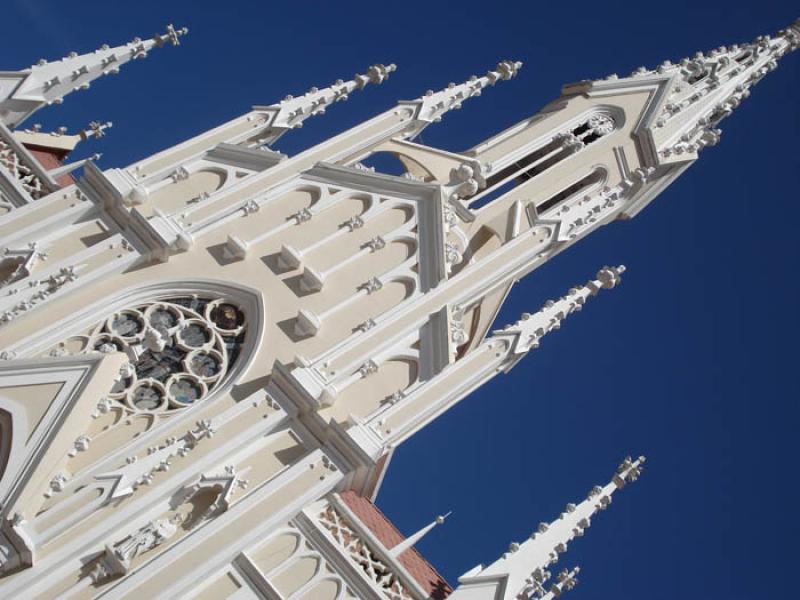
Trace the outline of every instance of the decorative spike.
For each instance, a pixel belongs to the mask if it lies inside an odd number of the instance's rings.
[[[369,83],[382,84],[397,67],[393,64],[386,65],[378,64],[369,67],[365,74],[358,74],[348,81],[337,80],[333,85],[320,89],[314,87],[302,96],[296,97],[289,95],[279,103],[263,107],[253,107],[257,110],[270,110],[276,113],[271,123],[271,127],[288,129],[302,127],[304,121],[311,116],[324,113],[327,107],[336,102],[346,100],[353,91],[362,89]]]
[[[460,591],[468,589],[472,581],[481,586],[494,579],[506,581],[504,600],[532,597],[555,598],[565,591],[573,588],[576,582],[577,569],[562,572],[547,593],[545,583],[551,576],[548,568],[559,560],[560,555],[566,552],[569,544],[574,538],[582,536],[591,523],[591,518],[598,512],[607,508],[615,491],[636,480],[643,470],[644,457],[633,460],[628,456],[621,464],[611,481],[603,487],[595,486],[580,504],[568,504],[564,512],[555,520],[548,524],[542,523],[528,539],[521,543],[514,543],[500,559],[488,567],[474,570],[460,579],[461,586],[450,596],[454,600],[460,600]]]
[[[460,108],[464,100],[474,96],[479,96],[485,87],[492,86],[499,80],[509,80],[516,76],[523,65],[523,62],[506,60],[499,63],[494,70],[490,70],[482,77],[473,76],[467,81],[458,85],[451,83],[444,89],[438,92],[429,91],[422,97],[414,101],[401,103],[405,104],[414,104],[418,106],[415,117],[418,120],[429,122],[438,122],[445,113],[452,109]]]
[[[100,159],[102,155],[99,152],[87,158],[69,163],[68,163],[56,168],[49,170],[48,173],[53,179],[57,179],[60,177],[70,173],[77,169],[86,165],[88,163]]]
[[[531,314],[525,313],[516,324],[506,326],[503,330],[495,331],[494,336],[503,336],[514,335],[515,339],[511,349],[511,354],[519,356],[508,368],[512,368],[524,354],[533,349],[538,347],[541,339],[553,330],[559,329],[563,320],[572,313],[581,310],[586,301],[589,297],[594,296],[602,289],[612,289],[621,282],[621,276],[625,271],[625,265],[614,267],[604,267],[598,271],[595,279],[591,280],[582,286],[570,289],[566,295],[555,301],[549,300],[538,312]]]
[[[127,44],[111,48],[107,44],[92,53],[81,55],[73,52],[61,60],[50,62],[41,60],[30,68],[14,73],[4,73],[4,78],[16,79],[19,83],[14,86],[3,86],[7,91],[5,95],[0,97],[0,120],[11,128],[16,127],[41,107],[62,102],[64,97],[75,90],[88,89],[91,82],[103,75],[118,72],[120,66],[132,60],[144,57],[153,47],[162,46],[167,42],[177,45],[180,37],[189,32],[186,28],[177,30],[170,25],[165,34],[158,34],[151,39],[143,41],[137,38]]]
[[[435,520],[414,534],[397,544],[389,550],[389,554],[394,557],[398,557],[406,551],[414,546],[433,529],[438,525],[443,524],[447,517],[450,516],[451,512],[446,513],[448,514],[438,516]]]

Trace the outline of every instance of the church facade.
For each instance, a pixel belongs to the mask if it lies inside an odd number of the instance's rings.
[[[0,75],[0,596],[47,598],[133,597],[420,600],[424,599],[489,600],[558,597],[576,585],[578,568],[562,568],[560,558],[619,490],[638,478],[645,458],[625,458],[605,486],[597,486],[487,566],[477,565],[451,586],[413,546],[445,516],[405,538],[373,503],[395,448],[492,377],[508,371],[592,297],[619,284],[624,266],[602,266],[589,281],[495,331],[492,324],[513,283],[605,224],[634,217],[720,137],[719,123],[749,96],[751,88],[800,43],[799,20],[782,32],[630,74],[571,84],[540,112],[460,154],[415,142],[420,132],[468,99],[517,75],[522,63],[505,60],[480,77],[408,100],[293,157],[270,149],[276,139],[364,87],[383,83],[396,67],[376,64],[354,78],[261,107],[127,167],[100,169],[93,159],[64,163],[77,144],[103,135],[110,123],[93,123],[78,135],[23,128],[30,115],[159,47],[178,43],[187,32],[169,27],[166,33]],[[363,164],[381,153],[393,154],[406,168],[402,176],[387,175]]]

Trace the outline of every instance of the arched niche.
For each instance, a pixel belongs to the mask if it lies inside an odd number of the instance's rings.
[[[293,560],[291,564],[280,572],[270,578],[271,582],[284,598],[287,598],[311,581],[317,573],[321,567],[321,562],[319,558],[315,556],[306,555]]]
[[[257,565],[262,572],[268,575],[274,571],[293,556],[300,549],[302,542],[300,534],[293,531],[283,531],[274,535],[269,540],[256,550],[248,553],[253,563]]]
[[[345,389],[339,396],[331,409],[331,416],[338,419],[344,419],[351,415],[364,417],[370,414],[396,392],[404,390],[416,382],[419,376],[419,365],[416,357],[408,356],[398,356],[382,362],[376,372],[359,379]]]
[[[342,590],[342,583],[338,580],[331,577],[323,578],[315,585],[298,597],[298,600],[336,600],[340,597]]]
[[[227,170],[221,168],[207,167],[191,172],[185,179],[181,179],[171,184],[162,187],[150,193],[149,198],[155,207],[168,214],[178,211],[199,201],[205,194],[212,194],[224,186],[228,178]]]

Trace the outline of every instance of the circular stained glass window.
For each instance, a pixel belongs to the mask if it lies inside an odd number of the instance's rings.
[[[222,367],[222,360],[215,355],[203,352],[200,352],[193,355],[190,360],[190,370],[195,374],[201,377],[208,378],[213,378],[220,374]]]
[[[174,401],[182,405],[192,404],[202,397],[203,393],[203,386],[198,382],[187,377],[181,377],[173,381],[169,386],[168,390],[171,397]]]
[[[211,312],[211,320],[218,328],[231,331],[236,329],[242,325],[244,321],[244,316],[238,308],[232,304],[228,303],[220,303],[213,308]]]
[[[143,411],[152,411],[158,409],[163,402],[164,396],[162,391],[154,385],[145,383],[136,387],[133,391],[131,401],[134,407]]]
[[[96,351],[105,353],[118,352],[122,352],[125,348],[125,344],[122,340],[113,338],[107,335],[97,337],[92,345],[93,349]]]
[[[144,323],[142,317],[132,312],[124,312],[114,316],[111,321],[110,329],[116,334],[124,338],[134,337],[141,333],[144,329]]]
[[[199,348],[207,344],[211,336],[210,332],[205,325],[198,323],[190,323],[179,332],[179,337],[182,342],[188,346],[194,348]]]
[[[177,325],[179,321],[179,316],[175,311],[165,307],[157,307],[150,312],[149,319],[150,325],[158,329],[168,330]]]
[[[157,380],[163,383],[174,373],[182,371],[181,362],[187,354],[176,347],[165,347],[163,351],[156,351],[148,350],[142,353],[135,365],[138,379],[142,379],[149,378]]]

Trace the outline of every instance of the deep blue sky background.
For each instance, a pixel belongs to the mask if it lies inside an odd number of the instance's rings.
[[[723,141],[634,220],[605,227],[517,285],[498,319],[506,323],[590,277],[603,263],[628,265],[623,286],[598,297],[507,376],[496,378],[398,450],[377,503],[408,534],[437,514],[452,509],[452,518],[421,544],[420,549],[451,581],[479,562],[490,563],[513,541],[522,541],[541,520],[553,520],[567,502],[582,499],[594,483],[605,483],[624,454],[647,454],[649,468],[642,480],[618,494],[611,510],[597,517],[586,537],[575,542],[562,564],[583,566],[582,584],[568,596],[576,600],[701,598],[726,600],[795,597],[798,523],[797,439],[800,391],[797,356],[800,247],[797,230],[800,219],[800,55],[786,57],[723,126]],[[424,143],[461,151],[532,113],[557,95],[561,83],[620,73],[773,32],[789,24],[800,12],[786,0],[685,2],[386,2],[71,2],[14,0],[4,2],[0,69],[21,69],[41,57],[52,58],[150,35],[170,21],[192,29],[182,47],[163,50],[32,118],[49,128],[65,124],[75,131],[92,119],[111,119],[116,125],[105,140],[83,145],[82,154],[103,151],[102,167],[122,166],[245,112],[251,104],[268,103],[348,76],[374,62],[396,62],[400,68],[385,85],[359,93],[284,138],[278,147],[292,154],[402,100],[486,70],[506,56],[527,63],[517,80],[496,86],[423,133]]]

